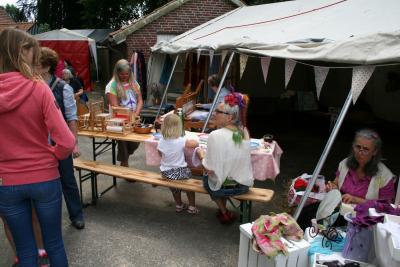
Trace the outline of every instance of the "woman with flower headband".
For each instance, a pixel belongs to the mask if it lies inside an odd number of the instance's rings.
[[[224,102],[218,105],[213,114],[214,123],[219,129],[214,131],[209,135],[207,145],[207,152],[201,149],[198,153],[203,165],[209,175],[204,177],[204,187],[216,203],[219,209],[217,216],[219,220],[222,224],[228,224],[233,222],[237,218],[235,214],[227,210],[226,205],[227,198],[230,196],[246,193],[253,184],[253,175],[250,155],[251,151],[249,133],[242,123],[243,119],[244,111],[248,103],[248,97],[239,93],[232,93],[224,97]]]
[[[122,59],[117,61],[114,68],[113,77],[106,87],[105,94],[111,106],[130,108],[134,112],[136,117],[139,116],[143,105],[142,94],[141,96],[140,86],[134,78],[129,61]],[[118,141],[118,147],[117,160],[121,162],[121,166],[128,167],[129,156],[138,148],[140,143],[136,142],[122,141]]]
[[[382,141],[377,132],[370,129],[363,129],[356,132],[353,142],[352,148],[349,156],[340,162],[334,181],[329,181],[327,185],[327,191],[338,189],[342,195],[342,202],[348,204],[361,204],[368,200],[381,200],[392,201],[395,195],[395,189],[394,187],[395,177],[391,171],[381,162],[382,156],[381,149],[382,145]],[[319,202],[303,208],[298,220],[299,225],[304,229],[312,224],[310,222],[315,216]]]

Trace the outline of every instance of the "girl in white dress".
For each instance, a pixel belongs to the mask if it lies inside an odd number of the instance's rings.
[[[159,142],[157,148],[161,155],[161,163],[160,168],[162,177],[171,180],[181,180],[188,179],[191,175],[191,171],[187,166],[184,155],[184,151],[185,147],[189,147],[194,148],[198,146],[198,142],[194,140],[189,140],[182,136],[182,123],[180,118],[175,114],[171,114],[165,117],[163,124],[161,128],[162,137]],[[190,206],[182,202],[181,195],[181,190],[176,188],[169,188],[172,192],[176,205],[176,212],[181,212],[185,210],[190,214],[195,214],[199,213],[199,209],[196,208],[195,203],[195,192],[186,192]]]

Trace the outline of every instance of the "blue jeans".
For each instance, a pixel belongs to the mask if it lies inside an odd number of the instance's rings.
[[[203,176],[203,186],[209,194],[210,196],[213,200],[217,199],[226,198],[231,196],[243,194],[249,191],[249,187],[241,184],[237,184],[237,186],[233,187],[226,187],[226,188],[222,186],[219,190],[215,191],[211,190],[208,183],[208,176]]]
[[[82,204],[81,204],[79,192],[76,180],[74,174],[72,154],[69,157],[63,160],[59,161],[59,170],[61,178],[62,190],[69,215],[71,222],[79,220],[83,220]]]
[[[54,267],[63,267],[68,266],[68,263],[62,237],[61,224],[62,203],[61,192],[61,184],[59,178],[52,181],[32,184],[9,186],[0,186],[0,214],[6,221],[12,234],[16,247],[18,257],[20,262],[18,266],[25,267],[38,266],[38,252],[32,226],[32,206],[35,208],[40,225],[45,248],[48,254],[51,266]]]

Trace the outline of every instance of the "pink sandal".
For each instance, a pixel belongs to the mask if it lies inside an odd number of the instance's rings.
[[[198,214],[200,211],[197,207],[193,206],[189,206],[187,210],[187,213],[194,215]]]
[[[180,204],[182,205],[176,205],[176,212],[179,213],[183,211],[188,209],[188,205],[184,203]]]

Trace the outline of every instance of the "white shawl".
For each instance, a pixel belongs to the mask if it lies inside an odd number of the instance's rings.
[[[219,190],[226,179],[228,178],[246,186],[252,186],[254,182],[251,161],[251,155],[250,140],[243,140],[241,144],[237,145],[233,142],[232,137],[233,132],[225,128],[213,131],[209,136],[207,143],[207,152],[205,157],[202,162],[204,167],[209,170],[212,170],[214,173],[208,177],[208,183],[211,190],[215,191]]]

